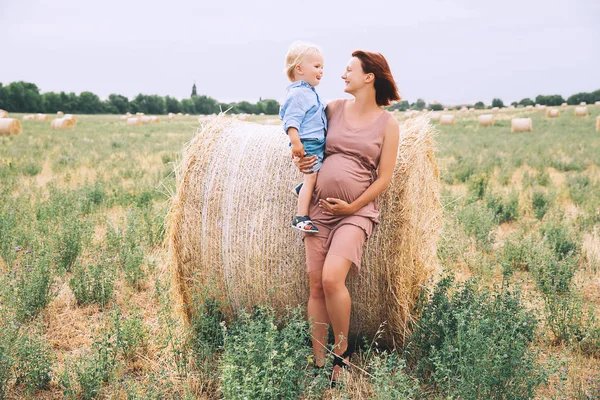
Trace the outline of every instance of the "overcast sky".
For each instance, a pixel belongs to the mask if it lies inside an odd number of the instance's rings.
[[[96,1],[72,0],[0,0],[0,82],[5,84],[19,80],[36,83],[42,91],[91,91],[103,98],[114,92],[133,98],[138,93],[176,96],[181,99],[190,95],[192,83],[196,81],[199,94],[205,94],[224,102],[247,100],[255,103],[260,97],[282,100],[288,83],[283,72],[284,55],[290,43],[298,39],[314,42],[323,48],[325,56],[325,75],[317,90],[325,100],[344,97],[341,75],[354,49],[362,49],[381,52],[388,60],[403,98],[412,101],[419,97],[429,102],[436,100],[446,104],[486,102],[497,96],[506,102],[543,94],[560,94],[564,96],[600,88],[600,0],[513,0],[491,1],[480,0],[312,1],[172,0],[168,1],[110,0]]]

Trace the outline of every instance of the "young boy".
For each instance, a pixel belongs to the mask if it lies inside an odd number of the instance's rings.
[[[292,84],[288,86],[285,100],[280,109],[279,115],[284,124],[284,131],[289,135],[292,157],[301,157],[317,155],[318,159],[312,173],[305,175],[299,194],[297,214],[292,221],[292,227],[307,233],[315,233],[319,231],[308,215],[309,206],[316,181],[318,171],[321,167],[325,150],[325,133],[327,129],[327,122],[324,105],[315,90],[323,75],[323,57],[320,48],[311,44],[299,42],[295,42],[290,47],[286,56],[286,73]]]

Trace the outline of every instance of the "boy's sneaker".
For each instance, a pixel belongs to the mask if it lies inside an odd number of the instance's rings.
[[[317,233],[318,229],[311,220],[309,216],[295,216],[292,221],[292,227],[303,232],[308,233]]]
[[[297,197],[299,197],[299,194],[301,189],[303,185],[303,183],[300,183],[292,189],[292,193]]]

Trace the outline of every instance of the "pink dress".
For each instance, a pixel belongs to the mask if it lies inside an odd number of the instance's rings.
[[[326,140],[325,158],[318,175],[309,210],[309,215],[319,230],[318,234],[304,234],[306,250],[307,272],[322,269],[326,254],[335,254],[349,259],[359,270],[364,241],[371,235],[375,224],[379,223],[379,212],[375,202],[370,202],[351,216],[326,216],[318,205],[318,199],[337,198],[350,203],[359,197],[376,179],[385,131],[390,118],[394,118],[390,113],[384,112],[369,126],[355,128],[349,125],[344,116],[347,100],[339,100],[333,105],[328,122],[329,127]]]

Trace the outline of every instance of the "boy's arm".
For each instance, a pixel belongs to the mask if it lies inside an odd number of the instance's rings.
[[[302,122],[308,109],[308,104],[304,99],[301,92],[297,91],[289,92],[280,111],[280,118],[282,118],[284,131],[288,134],[292,147],[292,157],[304,157],[304,149],[300,140],[299,133],[299,129]]]
[[[303,158],[305,153],[304,154],[304,149],[300,139],[298,130],[294,127],[290,127],[287,131],[290,141],[291,145],[292,157],[296,157]]]

